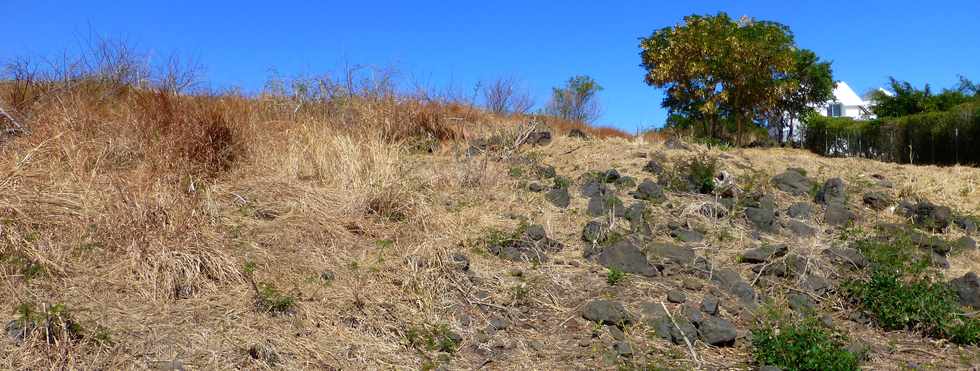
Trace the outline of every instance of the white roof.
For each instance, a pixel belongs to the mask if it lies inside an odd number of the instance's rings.
[[[860,98],[851,88],[847,83],[842,81],[836,83],[833,93],[836,101],[846,106],[862,106],[866,105],[865,101]]]

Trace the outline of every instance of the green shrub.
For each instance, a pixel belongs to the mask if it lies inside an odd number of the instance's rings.
[[[811,317],[797,322],[787,323],[768,323],[751,330],[751,339],[753,347],[753,356],[756,362],[762,366],[768,365],[780,367],[787,370],[858,370],[858,357],[845,349],[846,338],[824,327]]]
[[[607,282],[610,286],[614,286],[621,282],[626,277],[626,273],[618,269],[614,268],[609,268],[607,274]]]
[[[291,313],[295,308],[296,300],[293,296],[283,293],[271,284],[265,283],[259,283],[257,286],[257,298],[256,303],[260,310],[271,313],[278,314]]]
[[[34,336],[38,336],[49,344],[64,342],[69,343],[83,339],[83,328],[74,318],[73,314],[65,304],[44,305],[38,306],[31,303],[23,303],[16,308],[16,317],[13,328],[25,339]],[[7,334],[11,333],[10,327]]]
[[[443,324],[432,326],[434,325],[421,324],[423,325],[409,327],[405,332],[405,337],[410,346],[421,351],[437,351],[449,353],[455,353],[462,339],[459,335],[451,331],[447,325]]]
[[[714,191],[715,185],[715,176],[718,170],[718,159],[703,156],[701,157],[694,157],[687,160],[676,163],[673,171],[665,174],[665,181],[668,188],[675,191],[690,192],[694,192],[708,194]]]
[[[946,339],[959,344],[976,344],[980,338],[980,320],[965,317],[956,293],[948,287],[940,272],[930,267],[928,253],[922,252],[905,236],[893,236],[889,239],[878,238],[860,241],[856,245],[869,261],[870,265],[867,277],[861,280],[854,280],[845,284],[848,294],[859,302],[859,309],[871,315],[877,325],[887,330],[909,330],[921,332],[927,336]]]
[[[833,118],[814,115],[808,118],[805,130],[805,147],[816,153],[827,156],[859,156],[900,163],[954,164],[959,163],[980,164],[980,152],[969,150],[980,146],[980,103],[964,103],[946,111],[921,113],[907,116],[886,118],[878,120],[858,121],[847,118]]]

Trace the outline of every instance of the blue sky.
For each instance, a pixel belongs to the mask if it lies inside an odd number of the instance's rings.
[[[666,113],[659,105],[663,93],[643,84],[636,40],[659,28],[677,23],[684,15],[727,12],[734,17],[745,15],[786,24],[794,31],[798,44],[833,62],[835,78],[846,81],[860,93],[884,84],[888,76],[936,87],[953,86],[959,73],[980,81],[980,1],[828,1],[812,2],[788,1],[565,1],[561,2],[509,1],[288,1],[88,1],[0,0],[0,36],[0,60],[25,56],[50,57],[75,49],[92,33],[109,38],[125,40],[154,55],[191,55],[207,68],[207,79],[213,87],[239,86],[250,92],[260,90],[273,68],[283,75],[334,73],[345,63],[395,67],[403,80],[440,88],[451,86],[469,92],[476,83],[510,75],[524,80],[540,106],[546,101],[551,88],[575,74],[590,74],[606,88],[600,95],[605,114],[597,122],[629,130],[662,125]]]

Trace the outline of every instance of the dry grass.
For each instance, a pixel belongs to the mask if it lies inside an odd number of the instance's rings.
[[[536,117],[559,134],[576,128],[602,140],[583,141],[557,136],[549,147],[525,148],[511,156],[465,156],[466,140],[493,134],[513,137],[531,117],[499,117],[458,102],[395,93],[381,81],[352,85],[320,83],[319,94],[269,93],[256,98],[231,94],[176,94],[167,89],[119,84],[128,78],[81,74],[72,81],[25,79],[0,86],[0,96],[29,127],[28,133],[0,140],[0,296],[11,299],[0,305],[0,321],[8,322],[19,303],[64,304],[83,328],[81,340],[53,344],[34,337],[20,345],[0,340],[0,369],[144,369],[177,359],[191,369],[411,369],[448,362],[451,368],[529,369],[616,368],[620,362],[609,358],[601,340],[591,340],[591,327],[576,312],[584,301],[598,297],[621,298],[636,313],[638,298],[660,298],[680,282],[627,278],[622,286],[608,287],[604,271],[581,258],[580,229],[590,218],[581,212],[587,201],[575,196],[571,208],[560,211],[520,185],[530,179],[511,177],[510,168],[525,158],[555,166],[559,174],[576,180],[588,172],[613,168],[639,179],[652,176],[640,170],[650,157],[661,156],[669,163],[698,154],[721,158],[722,167],[745,184],[757,178],[759,189],[772,191],[765,179],[787,167],[803,167],[817,180],[839,175],[857,188],[872,174],[884,174],[896,183],[895,194],[924,196],[964,212],[980,213],[980,171],[969,167],[940,168],[821,158],[794,149],[719,151],[692,144],[692,151],[666,149],[658,133],[634,139],[622,131]],[[667,241],[666,224],[678,219],[707,232],[708,240],[693,247],[714,262],[729,264],[754,241],[739,216],[717,221],[698,212],[709,197],[672,193],[668,208],[654,208],[656,239]],[[567,246],[550,261],[539,265],[502,262],[475,242],[493,230],[512,231],[523,220],[543,225],[550,236]],[[692,368],[686,349],[651,339],[642,324],[629,330],[636,362]],[[463,336],[458,353],[447,356],[413,347],[406,339],[411,330],[444,325]],[[707,366],[748,367],[748,348],[717,349],[696,344]],[[296,302],[293,308],[278,314],[262,310],[250,280],[273,287]],[[818,256],[834,236],[797,241],[799,253],[814,257],[812,269],[827,276],[835,274]],[[951,274],[978,269],[974,253],[953,257]],[[506,332],[486,333],[486,321],[500,315],[514,323]],[[894,220],[894,215],[861,209],[863,221]],[[470,257],[470,273],[460,271],[451,258],[456,253]],[[897,355],[871,363],[883,367],[905,359]],[[774,191],[781,206],[795,199]],[[277,356],[249,350],[258,343]]]

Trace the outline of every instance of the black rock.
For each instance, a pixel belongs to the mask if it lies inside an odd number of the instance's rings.
[[[546,145],[551,143],[552,139],[552,134],[547,131],[530,132],[526,138],[526,143],[534,146],[541,146]]]
[[[637,185],[636,179],[630,176],[622,176],[614,182],[618,189],[626,189],[638,186]]]
[[[599,254],[597,260],[602,266],[612,269],[616,269],[623,272],[637,274],[642,276],[651,277],[658,276],[659,270],[648,262],[647,258],[633,243],[628,240],[621,240],[614,244],[603,249]]]
[[[741,257],[741,261],[747,263],[764,263],[770,261],[771,259],[780,257],[786,254],[788,250],[787,246],[783,244],[776,245],[765,245],[745,251]]]
[[[745,209],[745,215],[751,223],[757,230],[765,232],[771,232],[775,230],[775,215],[773,210],[769,209],[753,207],[749,207]]]
[[[539,182],[530,182],[527,187],[529,191],[537,193],[542,192],[547,188]]]
[[[642,169],[647,172],[652,173],[659,176],[664,173],[664,167],[656,160],[650,160]]]
[[[787,215],[793,218],[803,220],[810,218],[812,211],[812,207],[809,203],[799,202],[790,206],[787,210]]]
[[[978,228],[975,220],[970,217],[964,216],[959,216],[954,219],[954,223],[968,234],[972,234],[977,232]]]
[[[598,197],[602,196],[611,195],[612,192],[606,185],[595,179],[591,179],[586,182],[581,188],[580,192],[583,197],[590,198]]]
[[[794,235],[801,238],[805,238],[812,237],[816,235],[817,229],[808,225],[801,221],[793,219],[785,223],[785,227]]]
[[[547,200],[555,206],[561,208],[567,208],[570,204],[570,195],[567,189],[561,188],[556,188],[548,192],[545,197]]]
[[[614,351],[620,356],[625,357],[632,357],[633,353],[631,346],[625,341],[616,341],[613,346]]]
[[[626,336],[625,334],[619,327],[611,325],[606,325],[605,328],[610,335],[611,336],[615,339],[618,340],[625,340]]]
[[[972,237],[964,236],[958,239],[957,239],[955,243],[958,248],[965,250],[972,250],[977,248],[977,243]]]
[[[683,242],[689,243],[693,243],[700,242],[704,239],[704,235],[700,232],[688,229],[681,228],[671,230],[671,236]]]
[[[545,229],[540,225],[532,225],[527,228],[526,232],[526,236],[533,241],[539,241],[545,239],[547,236]]]
[[[924,201],[916,203],[913,219],[914,223],[920,227],[935,231],[939,231],[944,229],[952,223],[953,219],[952,211],[949,207],[937,205]]]
[[[847,200],[845,185],[842,179],[838,178],[832,178],[827,180],[817,193],[814,200],[816,202],[825,205],[845,205]]]
[[[856,214],[848,209],[845,205],[839,204],[831,204],[827,206],[824,217],[824,222],[829,225],[834,226],[845,226],[857,219]]]
[[[611,183],[615,182],[621,178],[621,174],[615,169],[609,169],[600,175],[602,183]]]
[[[677,245],[660,243],[650,244],[649,253],[653,263],[661,266],[674,265],[681,267],[697,267],[706,264],[703,258],[699,257],[694,250],[689,247]]]
[[[649,201],[661,201],[665,199],[665,194],[662,186],[649,179],[646,179],[638,185],[636,191],[632,193],[633,197],[637,199]]]
[[[672,303],[682,303],[686,302],[686,295],[683,291],[679,290],[670,290],[667,294],[667,300]]]
[[[782,191],[795,195],[805,195],[813,188],[814,182],[798,171],[794,170],[788,170],[772,178],[772,181],[776,188]]]
[[[803,277],[802,288],[807,291],[814,294],[819,295],[824,295],[827,291],[831,289],[831,283],[826,279],[822,277],[810,273]]]
[[[493,254],[501,258],[514,261],[525,261],[538,262],[547,261],[550,254],[560,251],[565,247],[559,242],[545,237],[535,240],[526,234],[522,238],[503,241],[501,243],[488,246],[488,251]]]
[[[623,203],[619,198],[614,195],[609,195],[605,196],[598,196],[590,198],[587,208],[587,214],[594,217],[609,215],[611,213],[618,217],[622,217],[626,215],[626,209],[623,205]]]
[[[737,330],[731,322],[714,316],[710,316],[704,319],[699,330],[700,338],[706,343],[713,346],[733,346],[737,335]]]
[[[808,314],[812,313],[816,307],[816,303],[807,295],[799,294],[790,294],[787,299],[788,299],[789,307],[793,310],[799,313]]]
[[[891,197],[887,194],[883,192],[877,191],[871,191],[863,194],[863,200],[864,204],[874,210],[880,211],[889,207],[892,203]]]
[[[605,222],[598,220],[594,220],[587,223],[583,229],[582,238],[585,241],[593,244],[597,244],[605,241],[608,236],[609,229]]]
[[[632,322],[632,317],[621,303],[609,300],[600,299],[591,301],[584,306],[581,312],[582,317],[589,321],[608,325],[621,326]]]
[[[700,327],[705,317],[704,313],[693,307],[694,306],[686,305],[682,307],[682,313],[684,317],[697,327]]]
[[[719,306],[719,299],[711,295],[706,295],[703,299],[700,308],[702,311],[710,315],[717,315]]]
[[[755,292],[751,285],[747,282],[736,272],[728,267],[714,272],[711,279],[716,282],[720,288],[727,291],[738,299],[743,303],[754,303],[756,297]]]
[[[675,316],[673,320],[677,323],[677,327],[673,325],[669,318],[665,318],[669,327],[669,331],[668,332],[670,339],[673,343],[678,345],[685,344],[685,338],[692,343],[697,337],[698,331],[695,325],[687,319],[680,316]]]
[[[969,306],[975,309],[980,309],[980,280],[975,272],[968,272],[962,277],[955,279],[950,282],[950,285],[957,294],[959,299],[959,303],[964,306]]]

